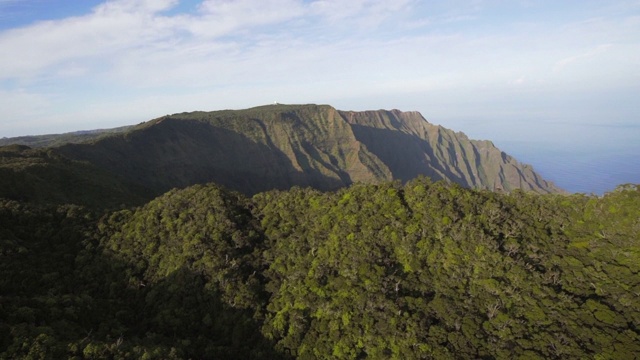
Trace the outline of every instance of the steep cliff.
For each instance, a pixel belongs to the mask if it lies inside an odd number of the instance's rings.
[[[359,112],[339,111],[328,105],[270,105],[243,110],[179,113],[148,121],[123,132],[105,136],[91,142],[66,144],[49,151],[72,161],[87,163],[124,181],[146,189],[153,194],[159,194],[175,187],[184,187],[199,183],[214,182],[249,195],[271,189],[287,189],[293,186],[308,186],[323,190],[331,190],[357,182],[376,183],[394,180],[405,182],[420,175],[458,183],[466,187],[507,191],[519,189],[541,193],[561,192],[554,185],[542,179],[530,166],[522,164],[498,149],[491,142],[469,140],[467,136],[429,123],[419,113],[383,110]]]

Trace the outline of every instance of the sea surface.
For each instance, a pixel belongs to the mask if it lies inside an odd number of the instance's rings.
[[[561,188],[570,192],[602,195],[607,192],[614,190],[616,186],[628,183],[640,184],[640,122],[632,123],[603,124],[593,123],[570,123],[558,121],[548,121],[540,122],[534,126],[529,122],[508,122],[465,120],[458,120],[441,124],[451,129],[463,132],[473,139],[490,139],[496,146],[522,163],[530,164],[544,179],[552,181]]]

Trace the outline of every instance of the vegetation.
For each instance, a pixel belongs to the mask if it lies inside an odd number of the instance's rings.
[[[115,128],[83,131],[79,131],[61,134],[54,134],[40,135],[24,136],[9,138],[0,138],[0,146],[17,145],[23,145],[35,148],[53,147],[71,143],[83,143],[93,141],[114,134],[125,132],[133,127],[131,126],[124,126]]]
[[[0,146],[0,198],[39,204],[77,204],[101,209],[108,208],[116,208],[142,204],[152,197],[152,193],[145,188],[126,181],[104,170],[89,163],[71,160],[50,149],[35,149],[22,145]]]
[[[270,105],[250,109],[184,113],[169,115],[134,126],[100,131],[0,140],[0,145],[10,143],[24,144],[34,147],[49,145],[44,155],[66,159],[101,172],[100,178],[113,178],[127,187],[121,190],[143,195],[147,201],[172,189],[213,182],[249,196],[273,189],[285,190],[293,186],[309,187],[329,191],[361,182],[377,184],[395,180],[406,182],[420,175],[456,183],[469,188],[510,191],[518,189],[540,193],[558,193],[562,191],[536,174],[531,167],[520,163],[495,147],[491,142],[470,140],[467,136],[429,123],[418,112],[385,111],[349,112],[339,111],[327,105]],[[18,177],[11,182],[21,182],[23,178]]]
[[[0,202],[0,359],[97,358],[193,359],[207,358],[272,359],[277,358],[336,359],[635,359],[640,353],[640,185],[626,185],[602,197],[579,195],[538,195],[517,191],[508,194],[462,188],[457,185],[420,178],[402,184],[395,182],[374,185],[356,184],[331,193],[305,188],[260,193],[250,198],[212,184],[171,191],[142,206],[126,210],[100,210],[95,207],[47,204],[6,199]]]

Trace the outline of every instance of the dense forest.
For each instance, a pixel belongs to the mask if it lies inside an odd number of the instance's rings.
[[[506,193],[470,189],[422,177],[405,183],[359,184],[331,192],[295,187],[289,190],[264,192],[248,197],[213,184],[174,189],[140,207],[112,206],[108,210],[49,201],[0,200],[0,359],[80,359],[84,358],[201,359],[227,358],[248,359],[634,359],[640,357],[640,186],[627,184],[601,197],[585,195],[540,195],[517,191]]]

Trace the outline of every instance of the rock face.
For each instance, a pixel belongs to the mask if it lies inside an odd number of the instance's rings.
[[[536,174],[530,166],[521,164],[494,146],[491,142],[469,140],[467,136],[429,123],[419,113],[383,110],[359,112],[339,111],[328,105],[271,105],[236,111],[196,112],[170,115],[141,124],[125,132],[102,138],[91,143],[63,145],[52,150],[75,161],[84,161],[158,194],[175,187],[182,187],[198,183],[215,182],[247,194],[273,189],[285,189],[295,186],[309,186],[324,190],[331,190],[357,182],[374,183],[393,180],[407,181],[419,175],[426,175],[435,180],[449,180],[471,188],[508,191],[518,189],[540,193],[550,193],[562,191]]]
[[[419,112],[404,112],[393,110],[389,111],[339,112],[350,123],[358,141],[362,142],[374,154],[388,166],[394,179],[407,181],[419,175],[426,175],[435,180],[449,180],[470,188],[508,191],[518,189],[543,193],[563,192],[536,174],[531,166],[520,163],[494,146],[492,142],[471,140],[465,134],[428,123]]]

